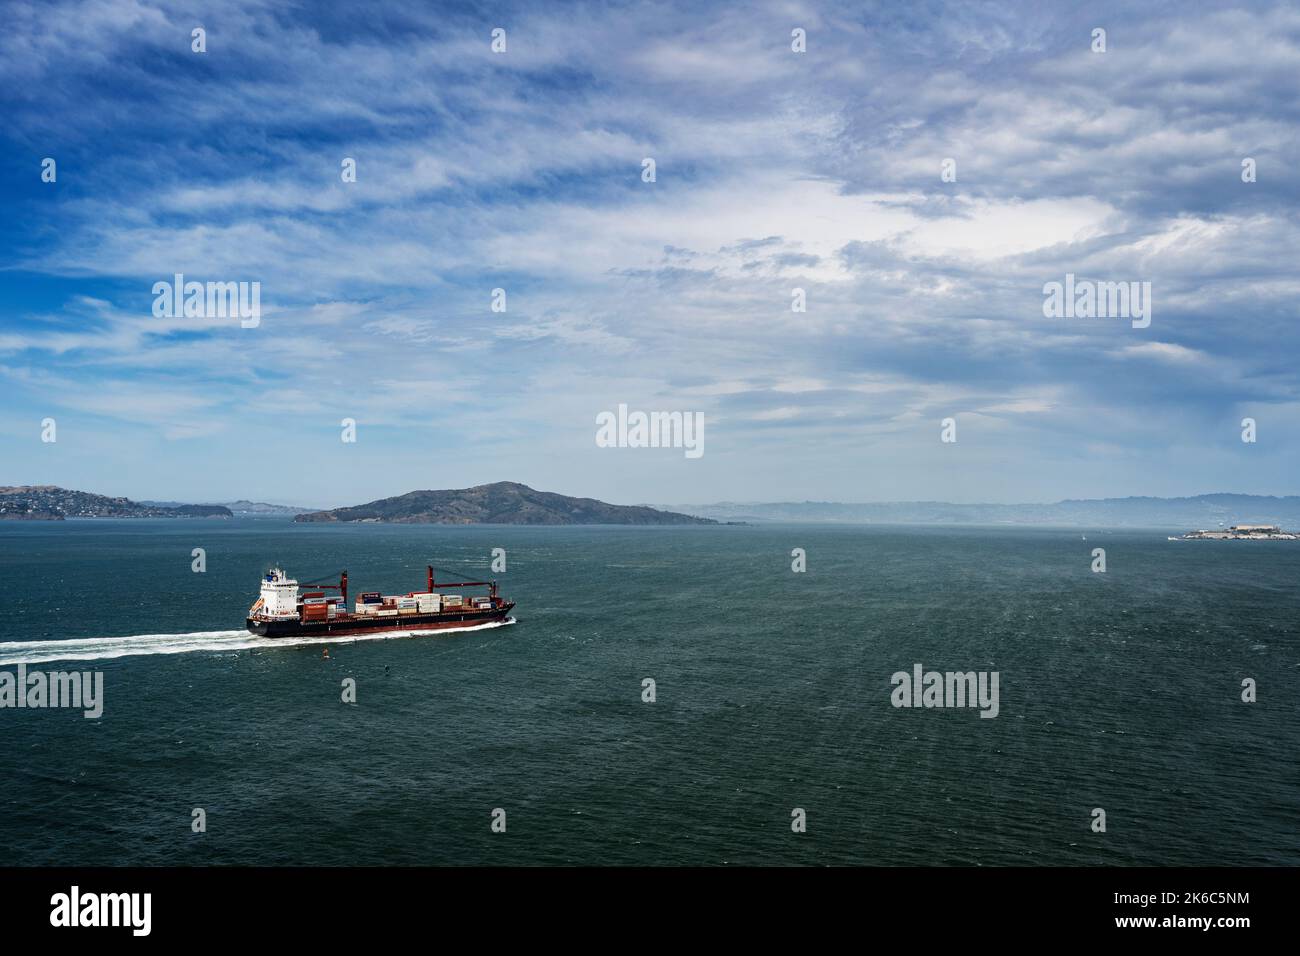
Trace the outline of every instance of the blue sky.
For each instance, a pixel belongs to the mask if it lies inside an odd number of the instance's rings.
[[[790,499],[1005,501],[1226,491],[1294,495],[1300,434],[1299,216],[1300,10],[1280,4],[490,4],[8,3],[0,48],[0,484],[47,483],[139,498],[209,501],[241,497],[327,507],[405,492],[505,480],[623,503]],[[154,317],[152,284],[180,272],[193,280],[261,282],[262,321],[254,330],[229,319]],[[1070,272],[1099,281],[1151,281],[1153,321],[1044,318],[1042,286]],[[595,446],[595,416],[618,406],[705,414],[705,453]],[[941,420],[957,419],[957,443],[940,443]],[[358,421],[358,442],[340,442],[342,418]],[[1258,421],[1257,443],[1239,440],[1244,416]],[[190,52],[193,27],[207,30],[207,53]],[[58,442],[40,442],[43,418],[57,420]],[[41,182],[42,158],[57,160],[57,183]],[[342,158],[356,158],[357,182],[341,182]],[[1092,28],[1107,29],[1107,52],[1092,52]],[[1242,183],[1242,158],[1257,161],[1258,181]],[[806,289],[807,312],[791,311],[791,289]],[[807,31],[807,53],[791,51],[792,29]],[[496,287],[507,290],[507,312],[489,310]],[[644,157],[656,159],[657,182],[641,181]],[[506,53],[489,48],[495,27],[506,29]],[[958,181],[941,182],[941,162],[953,158]]]

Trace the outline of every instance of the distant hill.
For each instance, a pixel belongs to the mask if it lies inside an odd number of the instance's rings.
[[[207,507],[223,507],[229,509],[235,516],[293,516],[309,510],[303,507],[250,501],[245,499],[232,502],[221,502]],[[192,507],[181,502],[167,501],[140,501],[141,505],[163,508],[175,508]]]
[[[861,503],[815,502],[734,503],[664,506],[627,506],[539,491],[515,482],[500,482],[460,490],[418,491],[357,506],[305,513],[287,506],[241,500],[225,504],[184,504],[176,502],[137,501],[50,486],[0,486],[0,520],[59,520],[86,517],[211,517],[293,515],[296,522],[359,522],[562,525],[595,524],[638,525],[693,525],[726,522],[800,522],[868,524],[1047,525],[1082,527],[1147,527],[1186,530],[1213,529],[1239,523],[1276,524],[1288,530],[1300,529],[1300,496],[1275,497],[1222,493],[1180,498],[1140,497],[1070,500],[1046,504],[958,504],[926,501]]]
[[[1300,496],[1277,497],[1219,493],[1177,498],[1135,497],[1059,501],[1051,504],[958,504],[925,501],[911,502],[852,503],[819,502],[731,503],[668,506],[685,513],[722,520],[849,523],[984,524],[1053,525],[1085,527],[1145,527],[1207,529],[1238,523],[1279,524],[1287,528],[1300,528]]]
[[[52,486],[14,486],[0,488],[0,520],[62,520],[66,518],[95,517],[232,517],[231,509],[218,505],[182,505],[167,507],[136,502],[124,497],[110,497]]]
[[[619,506],[588,498],[578,498],[538,491],[522,484],[511,482],[499,482],[465,489],[433,491],[422,490],[361,505],[297,515],[296,522],[368,522],[466,524],[576,525],[585,524],[651,525],[683,525],[716,524],[713,520],[640,506]]]
[[[172,509],[166,509],[175,512],[176,516],[191,517],[232,517],[232,511],[223,505],[188,504],[184,504]]]
[[[283,515],[287,516],[299,514],[309,510],[300,506],[293,506],[250,501],[242,499],[238,501],[222,503],[237,515]]]

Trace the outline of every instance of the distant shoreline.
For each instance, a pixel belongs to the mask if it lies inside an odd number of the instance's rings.
[[[1226,535],[1229,526],[1300,528],[1300,496],[1268,496],[1219,493],[1177,498],[1140,497],[1061,500],[1051,504],[960,504],[932,501],[853,503],[807,501],[756,503],[724,502],[694,505],[621,505],[538,490],[508,480],[464,489],[422,490],[351,506],[309,510],[242,499],[224,504],[192,505],[169,501],[140,501],[60,488],[52,485],[0,487],[0,522],[82,520],[105,518],[247,517],[283,519],[298,523],[563,526],[750,525],[898,526],[1117,529],[1158,529],[1183,535],[1200,528],[1199,536]]]

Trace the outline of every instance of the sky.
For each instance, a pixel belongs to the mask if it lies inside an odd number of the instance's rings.
[[[328,508],[426,488],[457,488],[501,480],[624,504],[800,500],[1022,502],[1114,496],[1300,492],[1300,215],[1300,8],[1264,3],[911,3],[325,4],[88,2],[5,4],[0,58],[0,484],[51,484],[143,500],[259,500]],[[1150,282],[1151,321],[1044,315],[1044,286],[1070,275],[1094,282]],[[597,415],[619,408],[703,415],[703,452],[597,445]],[[155,282],[259,282],[261,319],[155,315]],[[1256,441],[1241,441],[1245,417],[1255,419]]]

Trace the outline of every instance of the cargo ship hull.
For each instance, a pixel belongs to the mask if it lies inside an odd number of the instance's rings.
[[[246,628],[253,634],[273,638],[342,636],[391,632],[458,630],[505,621],[515,605],[509,602],[491,608],[475,609],[468,607],[444,610],[434,613],[401,614],[394,616],[371,614],[348,614],[321,620],[302,620],[298,619],[272,620],[251,617],[246,619]]]

